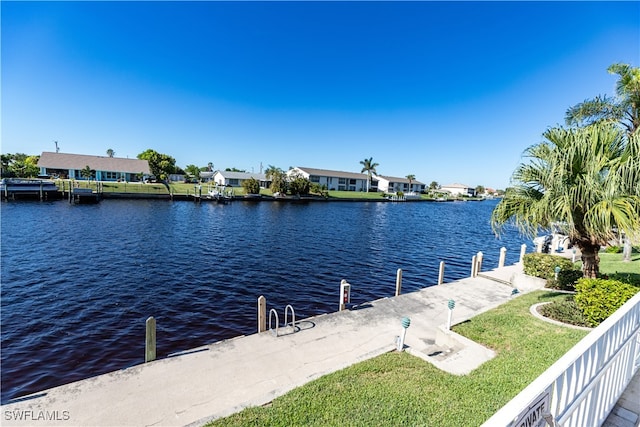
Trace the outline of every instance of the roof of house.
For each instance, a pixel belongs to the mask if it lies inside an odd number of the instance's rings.
[[[266,175],[263,173],[250,173],[244,172],[222,171],[217,171],[215,172],[221,174],[224,178],[229,179],[248,179],[253,178],[259,181],[267,181]]]
[[[465,189],[472,188],[467,185],[462,184],[458,183],[453,183],[455,184],[441,185],[441,188],[458,188]]]
[[[355,179],[362,179],[367,180],[367,174],[338,171],[331,170],[319,169],[304,167],[297,167],[297,169],[304,171],[310,175],[321,176],[342,178]]]
[[[400,183],[409,183],[409,180],[406,178],[395,177],[380,175],[375,175],[375,177],[381,178],[387,180],[385,181]],[[425,184],[415,179],[411,180],[412,185],[413,184],[421,185],[425,185]]]
[[[79,170],[89,166],[91,170],[102,171],[136,173],[150,174],[150,170],[147,160],[133,159],[103,156],[99,156],[75,154],[48,152],[43,152],[38,162],[38,166],[50,169],[72,169]]]

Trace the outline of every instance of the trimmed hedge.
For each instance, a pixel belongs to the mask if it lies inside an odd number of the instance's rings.
[[[558,266],[561,268],[561,272],[564,271],[575,270],[574,266],[570,259],[561,256],[541,253],[528,253],[523,258],[523,265],[525,274],[549,280],[553,280],[555,277],[555,267]]]
[[[606,279],[597,279],[581,278],[576,285],[576,294],[574,298],[577,305],[591,326],[597,326],[636,294],[640,288],[633,285],[616,280]]]

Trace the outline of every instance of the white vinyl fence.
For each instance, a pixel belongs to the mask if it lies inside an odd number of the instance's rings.
[[[507,426],[512,427],[532,427],[548,425],[554,427],[568,427],[601,426],[628,385],[632,377],[640,367],[640,293],[638,293],[607,319],[590,333],[539,377],[483,424],[483,427]]]

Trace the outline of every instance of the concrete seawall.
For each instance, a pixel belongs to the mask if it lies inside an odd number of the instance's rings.
[[[526,282],[520,263],[483,273],[483,277],[468,278],[394,297],[380,299],[348,310],[317,316],[299,321],[295,332],[281,326],[278,338],[269,332],[239,337],[194,349],[169,357],[43,391],[2,406],[2,426],[43,426],[122,426],[159,425],[168,426],[199,425],[209,420],[229,415],[249,406],[262,405],[287,392],[316,378],[395,349],[396,339],[401,330],[400,320],[406,316],[412,320],[404,342],[409,352],[441,368],[458,375],[467,374],[492,356],[492,351],[443,329],[448,313],[447,301],[453,298],[456,302],[452,323],[456,324],[497,306],[513,298],[511,284],[515,279],[521,283],[520,293],[540,288],[540,282]]]

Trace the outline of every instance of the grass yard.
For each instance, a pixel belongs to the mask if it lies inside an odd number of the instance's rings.
[[[631,262],[624,262],[622,253],[609,253],[601,252],[599,253],[600,261],[600,272],[604,274],[612,274],[616,273],[631,274],[640,276],[640,252],[635,248],[631,255]]]
[[[339,426],[408,425],[449,426],[479,426],[558,359],[584,336],[587,332],[541,322],[529,313],[529,307],[537,302],[552,301],[562,295],[554,292],[539,291],[521,296],[495,309],[475,317],[455,327],[455,331],[497,351],[497,357],[465,376],[456,376],[439,370],[429,363],[405,353],[392,352],[320,378],[279,397],[266,407],[249,408],[237,414],[212,422],[208,426],[235,426],[258,425],[283,426]]]

